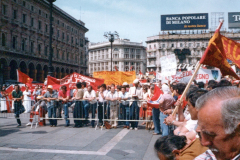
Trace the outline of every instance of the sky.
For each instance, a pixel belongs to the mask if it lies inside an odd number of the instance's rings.
[[[225,20],[224,24],[224,28],[228,27],[227,22],[228,22],[227,15],[228,12],[240,12],[239,5],[240,7],[240,0],[57,0],[54,4],[75,18],[81,20],[85,23],[85,27],[89,29],[85,36],[89,39],[90,42],[100,42],[107,41],[104,37],[104,32],[112,32],[117,31],[120,38],[125,38],[129,39],[133,42],[142,42],[146,45],[145,41],[147,40],[147,37],[157,35],[161,32],[160,27],[160,15],[169,14],[176,14],[199,13],[209,13],[209,26],[211,26],[211,12],[224,12]]]

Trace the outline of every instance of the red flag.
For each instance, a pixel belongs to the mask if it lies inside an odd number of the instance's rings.
[[[163,93],[158,86],[155,85],[154,90],[154,94],[152,98],[147,102],[148,106],[155,108],[159,108],[159,101],[160,101],[163,94]]]
[[[156,72],[154,70],[153,72],[154,76],[156,76]]]
[[[236,79],[240,79],[239,78],[235,72],[233,70],[227,60],[227,58],[225,52],[224,47],[220,33],[220,26],[215,32],[212,38],[210,39],[209,44],[202,57],[200,61],[200,64],[203,64],[216,67],[219,68],[223,76],[230,75],[236,78]]]
[[[117,67],[115,65],[115,70],[118,71]]]
[[[139,74],[142,75],[144,74],[140,71],[142,70],[139,70]]]
[[[17,71],[17,81],[25,84],[28,83],[28,79],[31,79],[29,76],[22,72],[18,70]]]
[[[68,75],[61,79],[57,79],[53,77],[49,76],[47,78],[47,85],[52,85],[54,90],[55,89],[58,90],[62,85],[66,85],[68,89],[73,89],[76,85],[77,82],[85,82],[93,87],[94,90],[97,90],[97,87],[102,84],[104,83],[104,79],[100,79],[86,76],[79,74],[74,72],[74,73]]]
[[[133,67],[134,66],[131,66],[129,71],[131,71]]]

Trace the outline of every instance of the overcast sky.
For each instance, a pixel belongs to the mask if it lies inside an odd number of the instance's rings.
[[[167,14],[174,14],[197,13],[209,13],[209,26],[211,26],[211,12],[224,12],[225,18],[224,27],[227,28],[227,12],[240,12],[239,5],[240,7],[240,0],[58,0],[53,3],[62,9],[72,16],[77,19],[81,19],[89,30],[86,34],[86,38],[87,36],[91,42],[101,42],[106,40],[103,36],[104,32],[109,31],[118,31],[120,38],[127,38],[134,42],[145,42],[147,39],[147,37],[159,34],[160,30],[160,15]]]

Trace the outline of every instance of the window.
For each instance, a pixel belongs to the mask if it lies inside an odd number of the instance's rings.
[[[65,35],[63,31],[62,36],[62,40],[64,40],[65,39]]]
[[[191,47],[192,45],[193,44],[189,43],[188,46]]]
[[[25,51],[25,42],[26,44],[25,39],[22,39],[22,46],[21,44],[22,51]]]
[[[124,52],[129,52],[129,48],[124,48]]]
[[[69,35],[67,35],[67,43],[69,40]]]
[[[57,48],[57,51],[56,58],[59,59],[59,50]]]
[[[15,36],[13,36],[12,43],[12,48],[15,49],[16,49],[17,40]]]
[[[22,18],[22,22],[25,23],[26,23],[26,14],[23,14]]]
[[[174,47],[174,44],[172,44],[171,47]]]
[[[198,50],[197,52],[197,56],[199,56],[200,55],[200,51]]]
[[[66,59],[69,60],[69,53],[67,53],[67,55]]]
[[[200,43],[197,43],[197,47],[200,47]]]
[[[58,26],[60,23],[60,21],[58,19],[57,22]]]
[[[6,46],[6,37],[5,33],[2,33],[2,46]]]
[[[17,19],[17,10],[13,10],[13,19]]]
[[[57,29],[57,37],[59,37],[60,33],[59,29],[58,31]]]
[[[31,25],[33,28],[34,24],[34,18],[31,18]]]
[[[26,6],[26,2],[24,1],[23,0],[22,5],[25,7]]]
[[[189,58],[188,61],[190,65],[192,63],[192,59]]]
[[[40,56],[41,52],[41,44],[38,44],[38,53]]]
[[[46,18],[48,18],[48,14],[46,14]]]
[[[31,6],[31,11],[34,11],[34,6]]]
[[[131,65],[134,65],[134,62],[131,62]]]
[[[180,43],[180,47],[183,47],[183,45],[184,44]]]
[[[39,10],[39,14],[40,16],[42,12],[40,11],[42,10]]]
[[[156,45],[154,43],[154,49],[156,49]]]
[[[73,43],[73,37],[71,37],[71,43]]]
[[[125,62],[125,65],[128,65],[129,63],[130,62]]]
[[[131,55],[131,58],[134,59],[135,57],[135,55]]]
[[[48,46],[45,46],[45,51],[44,52],[46,57],[48,54],[47,55],[48,51]]]
[[[162,56],[165,56],[165,52],[162,52]]]
[[[62,27],[64,27],[64,23],[62,23]]]
[[[40,20],[38,23],[38,29],[41,30],[42,25]]]
[[[76,45],[78,45],[77,41],[77,37],[75,40]]]
[[[140,55],[137,55],[136,58],[139,59],[140,59]]]
[[[208,43],[206,43],[206,48],[208,45]]]
[[[45,31],[47,34],[48,30],[48,26],[49,25],[45,24]]]
[[[151,49],[151,45],[149,45],[149,49]]]
[[[62,60],[64,60],[65,54],[65,52],[62,52]]]
[[[30,45],[30,52],[33,53],[34,53],[34,42],[31,42]]]

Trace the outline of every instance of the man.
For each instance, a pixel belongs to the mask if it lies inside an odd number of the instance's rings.
[[[22,108],[22,104],[23,94],[21,90],[20,91],[20,86],[16,84],[15,86],[14,84],[14,89],[15,89],[12,93],[12,95],[14,103],[14,107],[15,117],[17,120],[18,126],[16,127],[20,127],[21,125],[21,121],[19,117],[21,106]]]
[[[32,123],[34,115],[39,115],[39,119],[41,119],[43,117],[45,118],[46,111],[47,109],[46,104],[44,100],[42,100],[43,98],[42,96],[38,96],[37,99],[37,103],[35,103],[32,107],[32,111],[31,109],[29,123],[26,124],[26,126],[28,126],[32,125]],[[43,125],[45,125],[45,119],[43,119],[42,124]]]
[[[126,93],[126,88],[124,85],[121,89],[121,93],[119,95],[119,100],[123,102],[119,104],[122,106],[119,108],[122,108],[123,119],[125,120],[129,120],[130,112],[129,105],[129,101],[126,101],[129,99],[129,95],[127,91]],[[126,121],[126,122],[123,128],[127,128],[127,129],[131,128],[129,126],[129,121]]]
[[[98,105],[99,103],[98,110],[98,115],[100,126],[103,125],[103,121],[102,120],[104,115],[107,115],[108,112],[106,106],[107,108],[107,103],[106,99],[108,92],[108,90],[106,90],[106,84],[102,84],[100,88],[98,100],[99,101]],[[105,117],[104,118],[104,119],[108,117],[109,117],[109,115]],[[102,112],[104,111],[105,113]]]
[[[139,86],[139,80],[137,79],[136,78],[133,82],[135,86],[130,88],[129,91],[129,97],[131,98],[132,102],[130,102],[130,120],[138,120],[135,122],[131,122],[131,128],[129,129],[133,129],[138,130],[139,111],[139,107],[141,104],[141,102],[137,100],[141,100],[142,98],[142,90]]]
[[[67,128],[70,124],[70,120],[67,118],[69,118],[69,114],[68,107],[70,106],[69,102],[70,96],[70,92],[64,84],[62,87],[61,85],[61,89],[58,94],[58,100],[61,101],[62,101],[64,112],[64,117],[66,121],[66,126]]]
[[[197,131],[199,134],[202,146],[207,146],[213,153],[217,159],[224,160],[240,160],[240,89],[235,87],[219,87],[198,98],[196,103],[196,107],[198,110],[198,126]],[[201,159],[207,158],[206,156]]]
[[[77,88],[74,94],[74,97],[71,99],[75,100],[75,105],[73,113],[73,117],[76,118],[83,118],[83,108],[82,101],[81,101],[83,98],[84,93],[83,89],[81,89],[82,84],[80,83],[82,82],[77,82],[76,86]],[[83,125],[82,120],[74,120],[75,125],[73,126],[77,128],[79,127],[82,127]]]
[[[118,98],[117,92],[115,91],[115,87],[113,86],[111,86],[111,90],[110,91],[107,95],[106,100],[108,100],[110,103],[110,119],[112,120],[111,123],[111,127],[113,128],[117,128],[118,122],[116,121],[118,117],[118,106],[117,102]]]
[[[89,85],[87,88],[89,90],[85,92],[83,98],[85,101],[86,99],[86,102],[84,106],[84,110],[85,120],[86,120],[85,123],[87,126],[87,121],[89,114],[89,109],[91,106],[92,115],[92,119],[95,119],[95,115],[97,104],[96,98],[96,94],[94,90],[93,91],[92,86]],[[91,123],[92,128],[94,128],[95,120],[92,120]]]
[[[53,87],[52,85],[48,85],[47,91],[48,90],[44,95],[44,100],[48,101],[47,102],[48,116],[50,124],[50,127],[56,127],[57,125],[57,119],[50,119],[53,118],[51,117],[56,118],[56,111],[55,100],[57,100],[58,96],[56,92],[57,91],[53,91]]]

